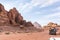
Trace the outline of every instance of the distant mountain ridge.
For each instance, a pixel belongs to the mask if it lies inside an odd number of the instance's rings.
[[[35,22],[33,23],[34,27],[39,28],[41,28],[41,25],[39,23]]]

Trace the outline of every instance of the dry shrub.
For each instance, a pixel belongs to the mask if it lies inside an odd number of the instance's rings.
[[[9,32],[4,33],[8,35],[11,33]]]

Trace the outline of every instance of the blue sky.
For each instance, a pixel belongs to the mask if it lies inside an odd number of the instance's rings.
[[[60,24],[60,0],[0,0],[0,3],[4,5],[6,10],[8,10],[8,11],[14,7],[16,7],[16,8],[21,14],[24,18],[25,20],[33,22],[37,22],[42,25],[44,25],[48,23],[48,22],[52,22]]]

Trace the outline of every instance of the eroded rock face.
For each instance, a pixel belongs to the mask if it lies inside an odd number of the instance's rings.
[[[0,11],[4,11],[5,10],[3,5],[1,3],[0,5]]]
[[[50,22],[47,24],[47,26],[52,27],[57,27],[58,25],[56,23]]]
[[[1,3],[0,5],[0,25],[4,25],[9,23],[9,19],[7,15],[7,11],[5,10],[3,5]]]
[[[32,26],[34,25],[30,22],[26,22],[26,19],[25,21],[19,12],[18,12],[16,8],[11,9],[8,11],[5,10],[3,5],[1,3],[0,5],[0,25],[8,24],[15,25],[21,25],[28,26]]]
[[[10,10],[8,14],[9,19],[11,23],[11,24],[15,25],[19,24],[22,20],[23,22],[23,16],[22,18],[21,14],[19,14],[17,10],[15,9],[17,8],[14,8]]]
[[[30,26],[35,26],[30,22],[26,22],[25,26],[29,27]]]
[[[24,20],[20,13],[15,9],[17,8],[10,9],[10,11],[7,11],[5,10],[3,5],[1,3],[0,5],[0,29],[2,29],[2,31],[6,31],[4,30],[9,31],[17,31],[18,30],[19,31],[28,32],[32,31],[30,32],[39,31],[41,30],[36,29],[32,23],[28,21],[27,23],[26,20]],[[1,25],[2,25],[2,26],[1,27]],[[8,26],[7,27],[7,25],[8,25]]]
[[[47,29],[48,29],[56,27],[60,27],[59,26],[57,23],[49,22],[48,24],[43,27]]]
[[[42,28],[40,24],[37,22],[35,22],[33,23],[34,27],[38,28]]]

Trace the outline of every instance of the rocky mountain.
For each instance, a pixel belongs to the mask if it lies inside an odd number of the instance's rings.
[[[44,26],[45,29],[49,29],[53,27],[57,27],[56,28],[60,27],[60,25],[56,24],[58,23],[49,22],[48,24]]]
[[[9,20],[11,24],[16,25],[20,24],[21,22],[22,20],[23,22],[23,17],[21,15],[16,9],[17,8],[12,8],[14,9],[10,9],[10,11],[8,13]]]
[[[0,5],[0,25],[10,24],[9,23],[9,19],[7,15],[8,12],[5,10],[3,5],[1,3]]]
[[[22,14],[21,16],[21,12],[20,14],[14,6],[14,8],[9,10],[10,11],[5,10],[4,6],[1,4],[0,5],[0,32],[1,30],[6,31],[14,31],[12,30],[17,31],[17,30],[22,31],[26,31],[24,32],[29,31],[37,31],[38,29],[34,27],[34,25],[30,22],[28,21],[27,23],[25,19],[24,21]]]
[[[35,27],[40,29],[41,27],[41,25],[39,23],[35,22],[33,23],[34,27]]]

